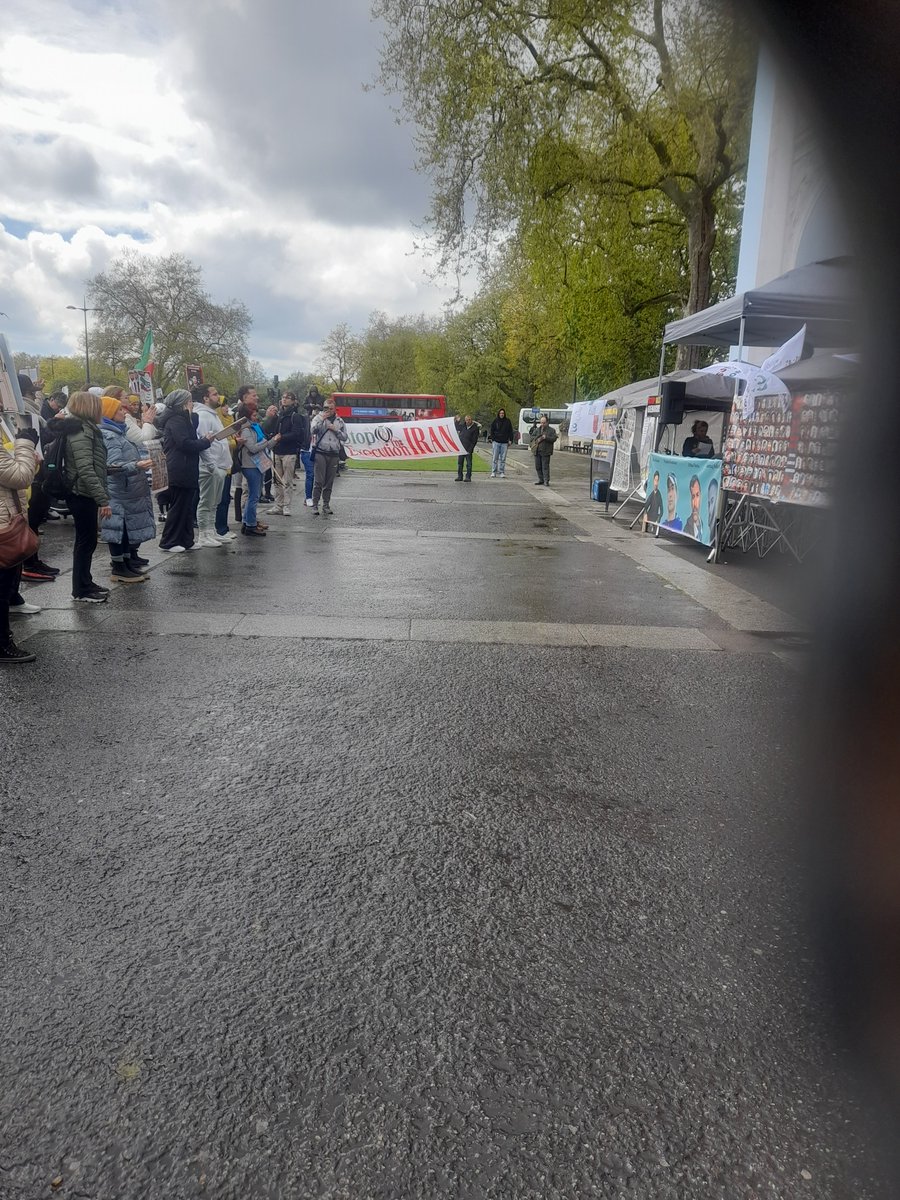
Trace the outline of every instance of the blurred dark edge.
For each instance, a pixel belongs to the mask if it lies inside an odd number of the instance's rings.
[[[900,387],[900,7],[895,0],[839,2],[754,0],[764,37],[816,110],[822,144],[843,199],[860,263],[860,347],[864,358],[859,387],[842,440],[826,563],[818,594],[819,645],[807,709],[808,749],[812,751],[807,801],[816,858],[814,909],[840,1025],[872,1090],[868,1098],[894,1132],[889,1142],[900,1182],[897,1126],[900,1115],[900,657],[896,625],[900,603],[900,460]]]

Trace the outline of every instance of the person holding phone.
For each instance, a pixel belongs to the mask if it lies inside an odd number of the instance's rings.
[[[267,527],[258,523],[257,510],[265,473],[271,468],[272,460],[268,450],[280,442],[280,433],[275,433],[273,437],[267,438],[257,418],[259,401],[256,389],[244,384],[239,391],[240,401],[237,412],[237,421],[245,419],[247,423],[242,427],[238,441],[241,471],[247,487],[247,498],[243,516],[242,533],[247,536],[265,536]]]

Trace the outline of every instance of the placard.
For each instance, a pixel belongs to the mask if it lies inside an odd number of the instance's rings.
[[[604,407],[592,445],[592,460],[596,463],[601,464],[601,476],[605,468],[606,478],[610,479],[616,451],[616,427],[619,411],[615,404]]]
[[[645,509],[648,523],[706,545],[712,545],[717,503],[722,480],[722,460],[698,459],[652,453],[650,457],[648,487]]]

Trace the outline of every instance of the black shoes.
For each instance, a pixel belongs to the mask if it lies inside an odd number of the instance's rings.
[[[109,592],[107,589],[95,585],[91,590],[82,596],[73,597],[77,603],[92,604],[99,604],[108,602]]]
[[[463,477],[461,476],[457,476],[455,480],[457,482],[463,482]]]
[[[134,569],[127,563],[123,561],[113,561],[110,579],[115,582],[130,584],[147,581],[148,576]]]
[[[136,555],[132,555],[127,560],[128,565],[134,569],[138,569],[146,567],[150,565],[150,560]]]
[[[324,515],[333,515],[333,509],[327,505],[324,505],[322,510]]]
[[[20,649],[11,639],[4,645],[0,645],[0,663],[7,663],[12,664],[32,662],[36,660],[36,654]]]

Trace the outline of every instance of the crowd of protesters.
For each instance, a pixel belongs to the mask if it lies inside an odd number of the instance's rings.
[[[43,561],[37,548],[15,562],[16,548],[62,512],[73,520],[72,595],[76,605],[106,604],[111,591],[92,578],[98,537],[110,547],[110,582],[133,585],[145,582],[149,560],[140,555],[142,545],[155,539],[160,521],[159,549],[172,554],[226,545],[239,536],[229,528],[232,502],[242,536],[264,538],[269,527],[258,519],[260,499],[272,503],[266,514],[290,516],[296,476],[312,516],[332,515],[331,492],[346,452],[347,433],[333,403],[311,386],[302,407],[294,392],[288,392],[260,418],[258,392],[250,385],[241,386],[233,412],[212,385],[173,390],[159,403],[144,403],[118,386],[44,395],[41,386],[22,374],[18,382],[29,412],[41,414],[40,434],[34,421],[27,427],[12,414],[11,443],[0,439],[0,663],[34,662],[35,655],[15,645],[11,619],[41,611],[21,596],[20,581],[50,582],[61,570]],[[154,491],[160,517],[154,512]]]

